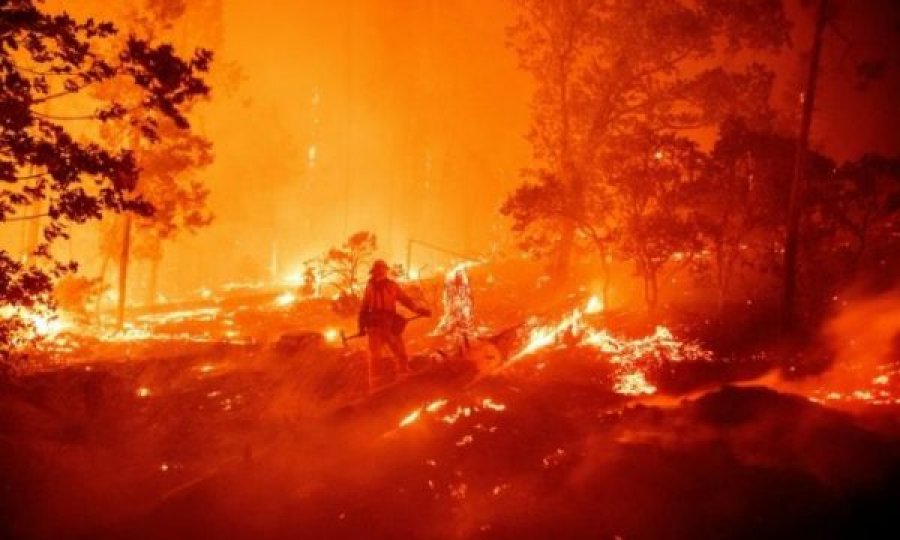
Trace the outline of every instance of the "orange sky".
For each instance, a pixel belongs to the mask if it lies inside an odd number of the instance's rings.
[[[224,7],[224,44],[220,59],[238,64],[244,78],[235,93],[205,108],[201,128],[216,142],[218,161],[211,171],[215,191],[211,201],[219,220],[194,246],[210,241],[244,263],[276,250],[282,268],[292,267],[357,230],[368,229],[379,235],[384,257],[403,261],[408,238],[413,238],[475,254],[486,248],[501,223],[496,211],[505,193],[518,181],[518,168],[527,162],[528,152],[523,136],[527,127],[528,82],[504,44],[504,28],[509,16],[506,2],[437,1],[403,3],[405,10],[385,9],[384,1],[364,0],[329,2],[261,2],[226,0]],[[419,265],[434,258],[423,252]]]
[[[216,162],[203,176],[212,190],[211,205],[217,221],[197,236],[183,238],[168,246],[162,269],[163,290],[189,289],[267,272],[275,255],[282,275],[357,230],[368,229],[379,235],[383,257],[402,263],[410,237],[468,253],[481,253],[506,232],[506,224],[496,212],[505,195],[519,182],[518,170],[530,163],[526,140],[531,83],[505,45],[505,29],[513,19],[510,0],[188,0],[188,16],[171,34],[177,43],[194,43],[216,47],[219,66],[213,76],[214,100],[195,111],[195,127],[215,142]],[[890,98],[897,85],[873,88],[865,99],[847,99],[849,86],[836,72],[828,74],[813,138],[843,158],[867,148],[896,150],[895,126],[900,118],[900,100]],[[774,100],[783,106],[794,100],[799,61],[792,51],[780,59],[781,76]],[[89,274],[97,272],[95,227],[86,227],[76,232],[71,251],[81,257]],[[117,11],[128,5],[92,0],[65,0],[64,6],[78,15],[90,13],[115,19]],[[847,12],[850,27],[874,27],[880,23],[858,8]],[[414,255],[414,265],[443,262],[444,257],[420,249]],[[807,25],[799,24],[794,43],[803,50],[809,39]],[[791,14],[797,19],[810,14],[794,6]],[[840,56],[834,39],[827,54]],[[237,72],[241,82],[228,87]]]

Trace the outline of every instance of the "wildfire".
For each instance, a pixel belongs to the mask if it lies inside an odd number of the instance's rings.
[[[340,339],[340,331],[335,328],[327,328],[322,334],[324,339],[328,343],[337,343]]]
[[[532,327],[524,346],[512,356],[506,366],[513,364],[541,350],[557,346],[564,342],[573,343],[577,346],[595,349],[608,356],[608,361],[617,367],[613,390],[624,395],[654,394],[658,389],[647,380],[645,371],[648,362],[679,362],[711,359],[712,353],[693,343],[678,341],[666,327],[658,326],[653,334],[642,338],[626,339],[615,337],[606,330],[595,328],[585,321],[584,315],[602,309],[602,302],[596,297],[591,297],[583,311],[577,308],[564,317],[557,324]]]
[[[585,311],[586,314],[595,314],[603,312],[605,310],[605,306],[603,300],[596,295],[592,295],[586,306]]]
[[[203,308],[188,310],[180,310],[167,312],[159,314],[151,314],[143,315],[137,318],[138,322],[157,325],[181,323],[187,321],[213,321],[221,312],[221,308],[215,307],[211,308]]]
[[[456,265],[445,273],[442,301],[442,317],[431,335],[443,335],[452,341],[461,341],[474,334],[475,329],[474,314],[474,304],[467,269],[479,263],[467,261]]]
[[[477,401],[475,405],[467,406],[457,405],[456,409],[451,412],[440,417],[438,421],[448,424],[454,424],[460,417],[469,417],[480,411],[485,411],[502,412],[506,410],[506,405],[497,402],[490,398],[484,398]],[[411,411],[401,419],[397,426],[400,428],[405,428],[419,421],[425,415],[434,415],[444,409],[448,404],[449,400],[443,398],[432,401]]]
[[[614,385],[614,391],[624,395],[650,395],[655,393],[657,389],[654,385],[650,384],[646,379],[645,375],[639,371],[621,375]]]
[[[297,295],[289,291],[285,291],[275,298],[275,305],[279,307],[287,307],[291,306],[297,302]]]
[[[31,309],[20,307],[7,307],[0,309],[0,318],[7,319],[18,319],[31,327],[36,337],[52,337],[72,327],[72,323],[65,319],[60,315],[52,311],[50,307],[42,306]]]
[[[416,422],[421,416],[422,410],[421,407],[412,411],[399,422],[399,427],[403,428]]]

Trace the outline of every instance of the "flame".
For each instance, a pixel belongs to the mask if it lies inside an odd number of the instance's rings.
[[[286,307],[291,306],[297,302],[297,297],[294,293],[289,291],[285,291],[275,298],[275,305],[281,307]]]
[[[465,261],[454,266],[444,274],[444,286],[442,296],[442,316],[431,335],[443,335],[453,340],[460,340],[473,334],[475,329],[474,316],[474,303],[468,275],[467,269],[481,263],[473,261]]]
[[[414,410],[404,417],[399,423],[399,427],[402,428],[406,427],[416,422],[420,418],[423,409],[421,407]]]
[[[528,338],[522,348],[511,356],[504,368],[544,349],[557,346],[564,341],[571,341],[578,346],[592,348],[608,356],[608,361],[617,367],[613,391],[625,395],[654,394],[658,389],[648,381],[645,372],[647,361],[672,362],[710,360],[713,354],[696,344],[681,342],[664,326],[657,326],[653,334],[642,338],[624,339],[613,336],[607,330],[595,328],[584,321],[584,314],[603,308],[598,297],[591,297],[584,310],[576,308],[554,325],[535,326],[530,330]]]
[[[13,346],[33,345],[44,349],[47,345],[54,346],[62,346],[60,335],[66,332],[74,330],[76,325],[62,314],[55,311],[47,305],[39,304],[32,308],[7,306],[0,308],[0,319],[17,319],[26,326],[22,334],[15,339]]]
[[[585,314],[595,314],[603,312],[605,310],[605,306],[603,300],[596,295],[590,296],[590,298],[585,308]]]
[[[283,277],[282,281],[286,284],[296,286],[301,286],[305,284],[305,277],[302,272],[298,270],[287,275]]]
[[[151,396],[151,392],[149,388],[145,387],[139,387],[135,392],[136,396],[141,398],[145,398]]]
[[[506,410],[506,406],[504,404],[498,403],[489,398],[486,398],[482,400],[481,404],[484,409],[488,409],[500,412]]]
[[[425,410],[429,413],[434,413],[438,411],[444,407],[448,403],[448,399],[439,399],[432,402],[425,407]]]
[[[506,405],[499,403],[488,397],[477,401],[475,406],[469,406],[457,405],[455,410],[439,418],[440,421],[447,424],[452,424],[462,417],[470,417],[480,411],[487,411],[502,412],[506,410]],[[398,425],[399,428],[404,428],[419,421],[425,415],[434,415],[444,409],[448,405],[449,399],[441,398],[432,401],[411,411],[405,416],[401,420]]]
[[[323,336],[326,342],[331,343],[336,343],[340,338],[340,331],[335,328],[328,328],[323,332]]]
[[[648,382],[644,374],[639,371],[621,375],[614,385],[614,391],[620,394],[633,396],[642,395],[651,395],[657,392],[657,388]]]

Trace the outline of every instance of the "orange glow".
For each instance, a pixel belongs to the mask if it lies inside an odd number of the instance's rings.
[[[288,307],[293,305],[297,302],[298,298],[294,293],[290,292],[284,292],[275,298],[275,305],[282,307]]]
[[[601,298],[596,295],[590,296],[590,298],[585,308],[585,314],[593,314],[602,313],[605,308],[604,304]]]
[[[340,339],[340,331],[335,328],[328,328],[323,332],[323,336],[326,342],[331,343],[337,343]]]
[[[579,346],[595,349],[604,354],[617,369],[613,390],[624,395],[655,394],[658,388],[647,381],[643,363],[649,361],[681,362],[686,361],[710,361],[713,353],[694,343],[685,343],[677,340],[667,328],[658,325],[652,335],[634,339],[624,339],[613,336],[605,329],[593,327],[584,320],[584,313],[597,309],[596,297],[592,297],[584,311],[576,308],[555,324],[533,326],[525,343],[512,357],[505,367],[516,363],[545,349],[559,346],[564,342],[573,342]]]

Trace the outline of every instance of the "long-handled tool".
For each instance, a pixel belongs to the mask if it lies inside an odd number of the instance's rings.
[[[357,332],[357,333],[350,336],[347,336],[345,332],[341,329],[340,334],[343,346],[346,348],[349,341],[359,338],[364,336],[365,334],[361,332]]]
[[[402,333],[408,323],[414,320],[429,317],[430,313],[428,314],[420,314],[410,317],[406,317],[398,316],[398,326],[394,330],[397,334]],[[364,332],[358,332],[348,337],[342,329],[340,336],[344,347],[347,347],[348,342],[366,335]]]

